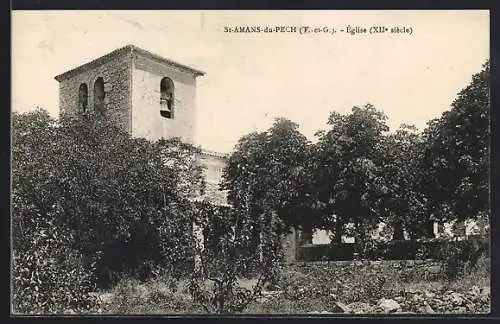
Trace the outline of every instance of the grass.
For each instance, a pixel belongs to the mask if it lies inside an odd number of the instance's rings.
[[[109,290],[99,292],[102,302],[102,313],[113,314],[181,314],[204,313],[204,311],[200,306],[192,304],[192,299],[189,293],[187,280],[175,280],[165,276],[164,276],[142,282],[136,279],[129,278],[123,279],[113,288]],[[257,281],[256,279],[238,279],[238,285],[243,288],[252,289]],[[210,289],[211,282],[206,281],[204,285],[206,290]]]
[[[284,292],[279,294],[268,293],[248,307],[244,313],[252,314],[289,313],[302,313],[328,311],[335,312],[336,302],[347,304],[358,303],[375,304],[380,298],[393,298],[405,291],[441,291],[452,290],[456,292],[465,292],[476,286],[481,288],[490,286],[489,260],[483,259],[475,269],[466,272],[453,280],[447,280],[443,269],[437,267],[421,266],[411,270],[407,268],[382,263],[377,266],[373,265],[348,266],[336,264],[292,265],[284,268],[277,289]],[[178,281],[165,276],[143,282],[132,279],[124,279],[113,289],[103,292],[103,300],[102,313],[113,314],[182,314],[203,313],[203,309],[193,303],[185,281]],[[251,290],[256,280],[241,279],[237,285]]]

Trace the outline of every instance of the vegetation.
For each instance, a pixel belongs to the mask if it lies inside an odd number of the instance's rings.
[[[363,269],[363,278],[357,278],[351,270],[314,272],[314,280],[306,279],[312,273],[283,266],[281,238],[293,228],[306,232],[320,228],[334,232],[332,244],[339,244],[343,234],[355,235],[357,254],[368,256],[375,251],[369,233],[381,221],[392,227],[391,239],[401,241],[405,230],[411,238],[432,237],[432,223],[489,217],[489,65],[488,61],[481,72],[473,76],[471,84],[459,93],[450,110],[433,120],[421,134],[412,125],[403,125],[393,133],[388,132],[385,115],[371,104],[353,108],[350,114],[330,113],[327,129],[317,133],[318,141],[312,144],[300,133],[298,124],[280,117],[267,131],[251,133],[240,139],[224,170],[221,188],[228,191],[229,206],[216,206],[207,201],[194,201],[204,184],[202,170],[196,159],[198,149],[177,139],[150,141],[134,138],[119,128],[105,113],[62,116],[57,122],[41,109],[25,114],[13,113],[12,165],[13,311],[19,313],[101,312],[120,312],[127,308],[127,299],[139,301],[137,311],[177,312],[181,311],[227,313],[255,311],[255,305],[262,305],[261,311],[276,311],[278,307],[302,310],[295,302],[331,305],[335,300],[353,304],[365,297],[370,304],[383,297],[398,297],[396,286],[404,281],[390,280],[390,270]],[[476,246],[466,250],[445,249],[439,279],[449,285],[474,273],[482,273],[486,267]],[[94,292],[111,288],[115,297],[106,310]],[[266,297],[265,290],[273,286],[284,292],[274,299]],[[144,284],[149,285],[147,297],[136,289]],[[475,294],[474,303],[483,303],[482,299]],[[205,235],[202,241],[198,235],[200,228]],[[362,287],[354,284],[357,279],[364,283]],[[401,277],[412,277],[401,270]]]
[[[488,293],[489,281],[489,264],[487,259],[481,258],[477,268],[449,281],[444,269],[437,263],[408,265],[397,261],[390,263],[383,262],[363,263],[296,264],[283,269],[276,284],[272,290],[264,289],[262,296],[249,303],[242,313],[247,314],[325,313],[385,313],[377,305],[381,299],[394,299],[400,306],[399,312],[429,313],[429,309],[423,305],[428,304],[435,313],[488,312],[490,297]],[[207,311],[191,300],[187,282],[176,280],[165,275],[142,282],[132,279],[125,279],[112,289],[107,291],[103,298],[102,309],[103,314],[201,314]],[[250,287],[255,285],[255,279],[240,279],[237,284],[242,287]],[[452,299],[454,294],[460,296],[464,300],[458,304]]]
[[[489,214],[489,171],[490,141],[489,122],[490,74],[489,61],[483,65],[483,70],[472,77],[472,82],[460,92],[452,105],[452,109],[443,113],[441,117],[430,121],[424,133],[425,145],[422,151],[421,166],[423,174],[421,183],[428,200],[427,206],[433,213],[438,220],[462,220],[468,218],[473,218],[485,214]]]
[[[328,125],[332,128],[327,131],[318,133],[319,139],[317,146],[316,165],[314,169],[319,173],[315,178],[319,184],[316,191],[319,202],[324,206],[323,220],[326,227],[335,233],[335,242],[339,243],[344,232],[344,228],[347,223],[354,223],[354,234],[361,250],[363,249],[366,241],[366,234],[381,220],[380,205],[382,197],[387,190],[384,180],[383,168],[380,161],[382,153],[381,146],[384,133],[389,130],[385,123],[386,117],[382,112],[376,110],[374,106],[368,104],[362,108],[354,107],[350,115],[341,115],[334,112],[329,116]]]

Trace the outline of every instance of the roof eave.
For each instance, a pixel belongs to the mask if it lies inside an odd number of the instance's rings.
[[[143,55],[151,58],[166,64],[191,73],[196,77],[203,76],[207,73],[176,62],[145,50],[133,45],[128,45],[121,48],[115,50],[98,58],[84,64],[76,67],[55,77],[55,80],[59,82],[63,81],[84,70],[94,65],[98,65],[103,64],[108,61],[118,56],[128,53],[136,52]]]
[[[148,51],[133,45],[130,45],[133,51],[137,52],[137,53],[150,58],[161,62],[165,64],[170,65],[177,68],[191,73],[196,77],[200,76],[204,76],[206,74],[205,72],[191,67],[177,62],[166,58]]]

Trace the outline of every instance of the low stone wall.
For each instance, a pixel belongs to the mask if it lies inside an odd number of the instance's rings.
[[[298,266],[315,266],[334,265],[340,267],[360,267],[371,266],[375,268],[380,266],[389,267],[399,268],[403,267],[407,268],[411,267],[428,266],[439,266],[441,263],[438,261],[430,259],[424,260],[399,260],[361,261],[357,260],[349,261],[298,261],[294,263]]]
[[[482,255],[490,255],[490,251],[489,247],[490,243],[488,237],[471,237],[464,240],[431,239],[423,240],[402,240],[385,242],[373,242],[374,244],[367,245],[362,259],[375,260],[424,260],[429,259],[440,260],[447,251],[456,255],[469,258],[476,258]],[[309,244],[301,246],[297,248],[297,261],[350,261],[361,258],[355,254],[356,247],[356,243],[343,243],[339,245],[331,245],[327,244],[313,245]]]

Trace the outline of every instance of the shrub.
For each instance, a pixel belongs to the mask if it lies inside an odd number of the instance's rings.
[[[343,243],[338,245],[328,244],[306,245],[298,248],[298,259],[305,262],[312,261],[339,261],[354,260],[354,244],[350,243]]]
[[[209,249],[204,250],[199,238],[194,239],[195,244],[194,248],[199,259],[198,265],[192,273],[188,288],[195,304],[203,308],[206,313],[239,313],[245,311],[249,305],[260,297],[263,288],[266,283],[274,281],[279,271],[280,254],[273,244],[274,237],[261,241],[262,259],[255,260],[254,255],[250,254],[247,248],[252,241],[253,229],[248,225],[251,221],[238,211],[233,209],[216,207],[206,202],[197,204],[197,226],[204,227],[213,222],[214,217],[220,221],[215,242],[213,237],[207,236]],[[251,288],[243,287],[238,280],[248,274],[249,264],[256,279]]]
[[[486,240],[470,239],[472,240],[454,241],[447,241],[441,246],[440,255],[442,262],[442,267],[448,279],[453,280],[460,276],[464,275],[468,270],[477,268],[478,262],[483,256],[488,254],[488,244]]]
[[[37,226],[32,233],[24,233],[32,239],[32,246],[23,252],[14,250],[13,261],[12,282],[13,290],[12,309],[14,313],[33,314],[73,312],[80,313],[99,311],[99,300],[92,293],[95,288],[93,273],[93,265],[86,264],[82,254],[68,247],[72,237],[65,231],[60,231],[49,222],[46,226]]]
[[[439,260],[447,260],[451,263],[456,262],[451,259],[452,255],[464,261],[468,260],[471,265],[474,265],[481,256],[488,253],[488,240],[484,238],[473,238],[461,241],[451,241],[447,239],[440,239],[396,240],[387,242],[374,239],[366,241],[364,247],[360,255],[362,259],[369,260],[424,260],[428,259]],[[305,262],[312,261],[345,261],[354,260],[355,243],[343,243],[338,245],[327,244],[309,245],[305,245],[298,248],[298,259]]]
[[[389,255],[388,256],[387,242],[385,241],[375,239],[371,239],[366,242],[364,246],[364,250],[362,251],[362,255],[363,259],[368,260],[379,260],[386,259]]]

